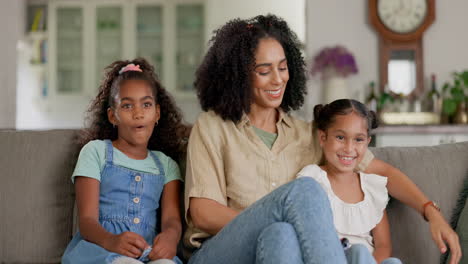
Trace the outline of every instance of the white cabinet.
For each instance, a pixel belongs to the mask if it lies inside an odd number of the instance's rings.
[[[468,141],[468,125],[442,125],[440,126],[390,126],[378,128],[375,132],[376,147],[395,146],[431,146],[435,145],[459,142]]]
[[[84,18],[85,16],[85,10],[82,3],[72,2],[54,2],[49,5],[49,52],[50,56],[49,63],[49,81],[50,85],[49,90],[49,97],[54,98],[60,95],[70,98],[82,96],[90,91],[85,90],[86,85],[84,65],[90,62],[86,60],[86,42]]]
[[[165,87],[177,97],[195,98],[195,93],[193,88],[194,74],[204,52],[205,41],[204,36],[205,21],[203,0],[126,0],[110,0],[80,1],[58,0],[49,2],[48,10],[49,38],[49,68],[50,98],[70,101],[77,100],[89,100],[96,95],[99,84],[103,78],[104,68],[115,60],[124,59],[130,59],[141,56],[145,58],[156,68],[156,72]]]

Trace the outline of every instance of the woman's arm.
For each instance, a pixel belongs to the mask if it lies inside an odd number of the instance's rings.
[[[418,211],[422,215],[422,205],[429,200],[410,179],[406,175],[396,168],[385,162],[378,159],[374,158],[370,163],[365,172],[375,174],[387,176],[388,180],[387,188],[392,196]]]
[[[191,197],[190,202],[189,212],[193,222],[196,227],[212,235],[216,234],[226,225],[240,213],[213,200],[205,198],[199,198]]]
[[[375,251],[374,249],[373,255],[377,262],[380,263],[387,258],[391,257],[391,253],[392,249],[390,231],[386,210],[384,210],[384,214],[379,224],[377,224],[372,231],[372,236],[373,236]]]
[[[213,235],[219,231],[239,213],[232,209],[227,207],[228,202],[227,191],[225,160],[222,149],[227,146],[225,135],[222,128],[225,121],[216,116],[212,113],[204,113],[199,117],[192,130],[188,144],[185,194],[185,203],[187,220],[200,230]]]
[[[442,253],[446,253],[447,249],[445,243],[447,243],[451,251],[452,256],[450,260],[450,264],[458,263],[461,257],[461,249],[457,235],[446,221],[440,212],[431,206],[427,206],[423,213],[423,205],[429,200],[422,192],[406,175],[396,168],[385,162],[374,158],[364,172],[388,176],[388,181],[387,188],[392,196],[415,209],[422,215],[426,216],[430,224],[430,228],[433,240],[437,245]]]
[[[148,246],[146,242],[140,235],[131,232],[127,232],[117,235],[115,235],[105,230],[98,221],[99,217],[99,194],[100,182],[97,180],[92,178],[77,176],[75,179],[75,185],[76,199],[79,216],[79,230],[84,239],[100,246],[110,251],[131,257],[137,257],[141,255],[141,250],[144,250]]]
[[[154,240],[153,249],[149,256],[150,259],[171,259],[176,255],[177,245],[180,239],[182,230],[181,225],[181,218],[179,209],[180,201],[179,195],[180,193],[180,180],[174,180],[165,184],[163,191],[161,204],[162,208],[161,223],[161,233],[157,235]]]

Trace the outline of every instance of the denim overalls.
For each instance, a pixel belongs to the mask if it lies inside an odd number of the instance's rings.
[[[106,159],[104,168],[101,174],[99,205],[99,222],[106,230],[114,234],[118,234],[128,231],[134,232],[142,236],[150,246],[151,246],[156,235],[157,219],[157,211],[162,192],[165,182],[165,176],[164,169],[160,161],[154,153],[149,151],[159,170],[159,174],[146,173],[133,170],[113,164],[113,148],[111,140],[106,140]],[[77,232],[68,246],[62,258],[62,263],[109,263],[122,256],[116,253],[110,252],[95,244],[87,241]],[[148,258],[139,259],[144,262],[148,262]],[[174,261],[181,262],[175,256]]]

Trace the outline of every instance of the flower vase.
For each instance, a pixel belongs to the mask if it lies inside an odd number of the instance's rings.
[[[330,103],[333,101],[338,99],[349,98],[348,91],[347,83],[345,78],[337,75],[329,74],[331,75],[325,75],[322,81],[323,90],[324,96],[324,102],[326,103]]]

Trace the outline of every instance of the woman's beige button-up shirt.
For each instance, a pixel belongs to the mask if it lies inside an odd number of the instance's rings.
[[[256,134],[247,116],[243,116],[242,120],[237,124],[231,121],[225,121],[212,111],[202,113],[193,127],[188,144],[187,165],[185,185],[185,212],[189,227],[184,239],[187,245],[197,247],[201,245],[197,239],[205,238],[210,235],[194,229],[188,214],[189,201],[190,197],[208,198],[236,210],[241,211],[278,187],[296,178],[296,174],[306,165],[319,163],[322,156],[322,153],[315,135],[313,134],[312,123],[299,120],[294,118],[280,110],[280,115],[277,125],[278,136],[270,150]],[[372,152],[367,151],[358,169],[365,169],[373,158]]]

